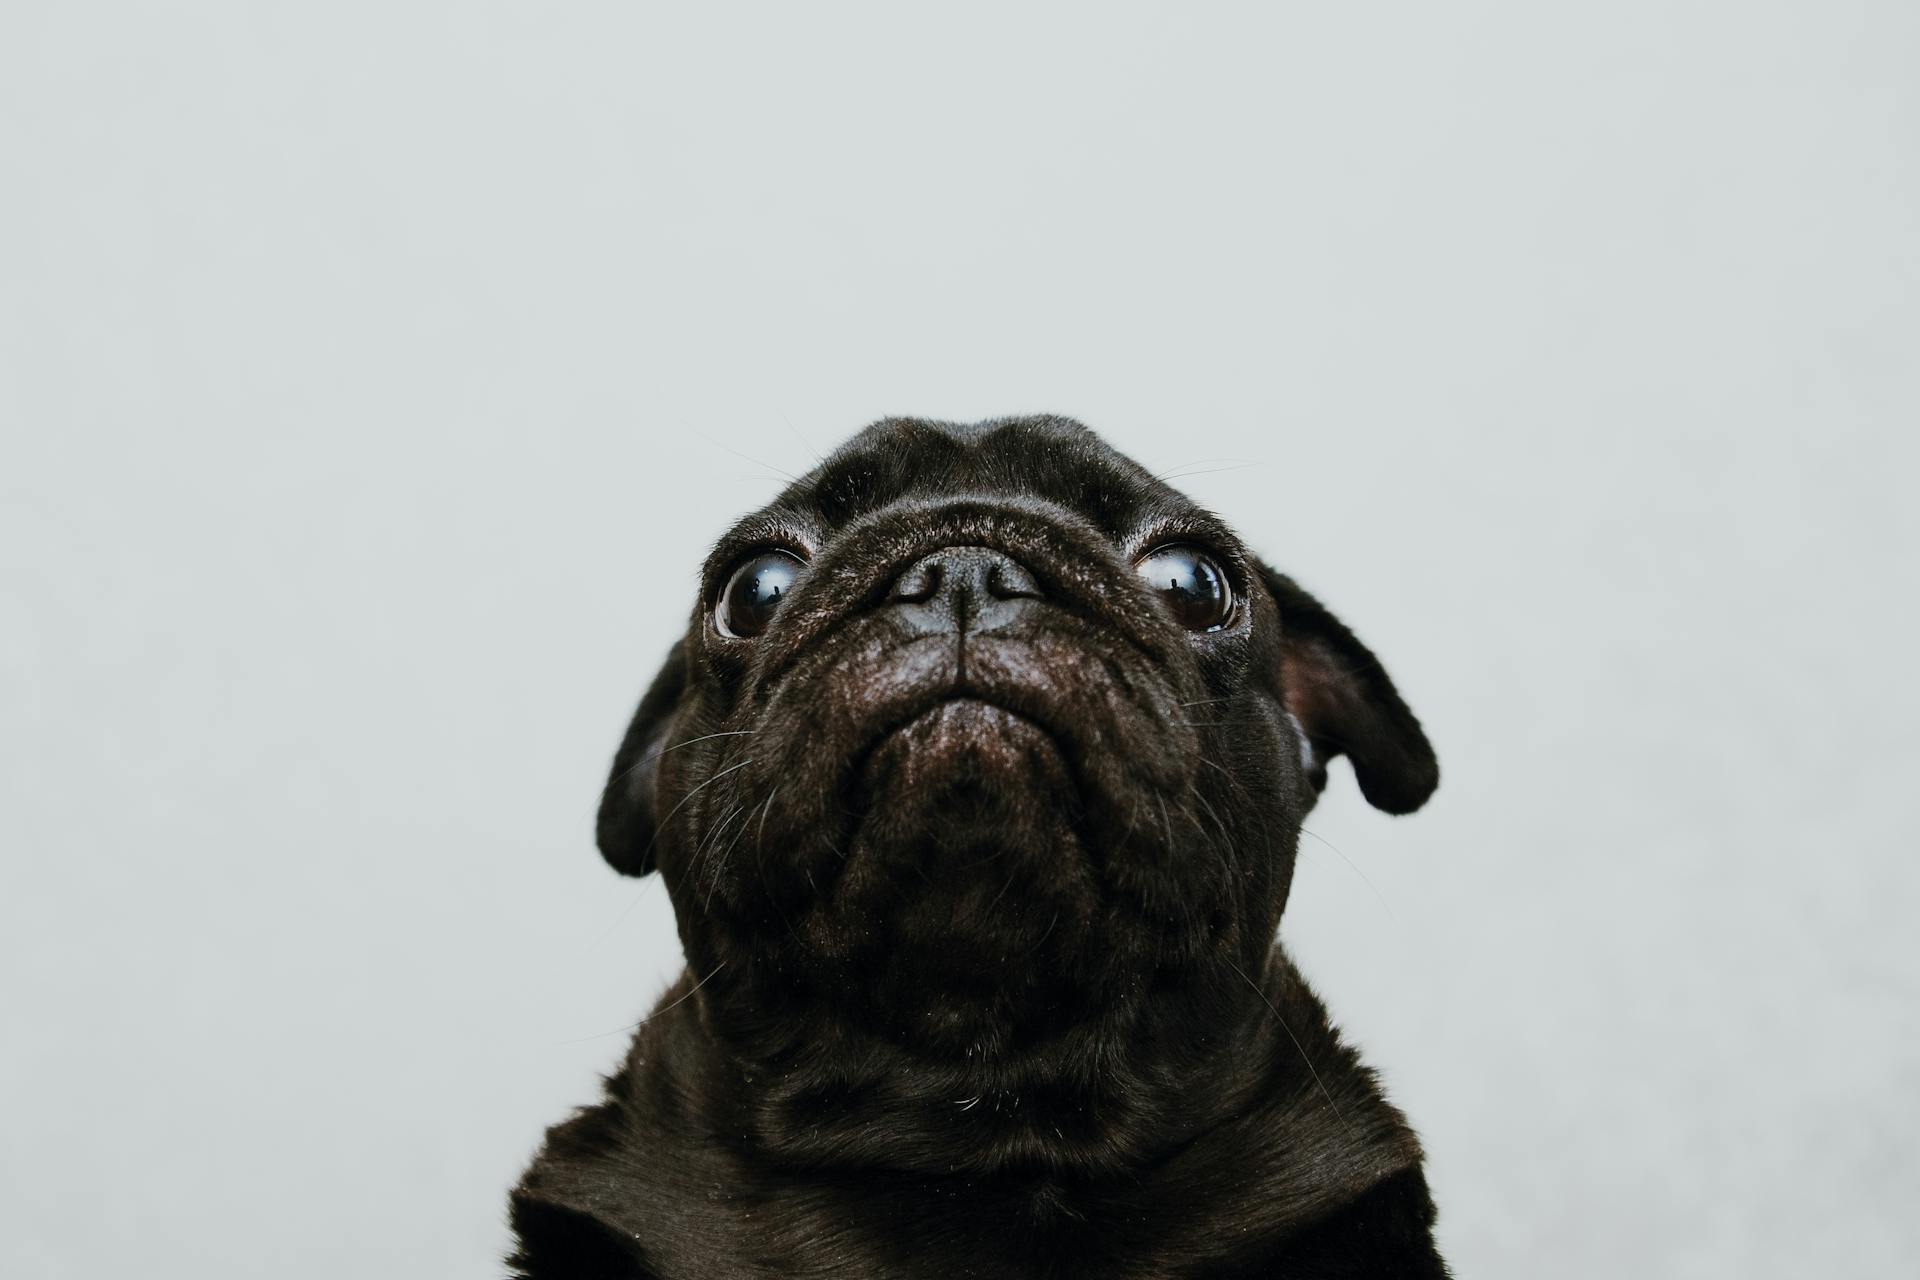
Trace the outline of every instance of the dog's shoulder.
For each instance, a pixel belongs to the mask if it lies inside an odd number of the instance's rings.
[[[1352,1280],[1388,1276],[1401,1280],[1448,1280],[1449,1273],[1435,1246],[1432,1231],[1436,1213],[1422,1170],[1414,1166],[1387,1177],[1344,1206],[1289,1235],[1284,1241],[1248,1251],[1243,1257],[1197,1273],[1195,1280],[1252,1280],[1283,1276],[1293,1280]]]
[[[1432,1238],[1436,1211],[1423,1171],[1411,1167],[1385,1179],[1349,1205],[1301,1232],[1282,1254],[1288,1272],[1304,1277],[1365,1276],[1392,1274],[1406,1280],[1444,1280],[1448,1273]]]
[[[669,1260],[691,1243],[700,1222],[720,1206],[698,1203],[719,1196],[723,1201],[736,1177],[724,1151],[693,1137],[702,1129],[670,1061],[682,1047],[667,1018],[641,1028],[621,1069],[606,1079],[603,1099],[547,1130],[545,1143],[510,1196],[510,1213],[519,1248],[509,1260],[514,1275],[529,1280],[569,1280],[574,1277],[644,1280],[675,1274]]]
[[[949,1275],[955,1258],[970,1258],[998,1276],[1020,1273],[1026,1261],[1050,1252],[1047,1274],[1326,1277],[1391,1275],[1437,1279],[1446,1275],[1431,1240],[1434,1215],[1417,1140],[1282,952],[1261,987],[1282,1030],[1270,1053],[1244,1062],[1247,1107],[1124,1186],[1057,1188],[1038,1198],[982,1182],[960,1195],[957,1182],[906,1177],[804,1181],[780,1176],[734,1146],[698,1100],[704,1067],[695,1021],[672,1009],[643,1029],[623,1070],[609,1078],[606,1099],[548,1131],[548,1142],[513,1195],[512,1212],[521,1247],[512,1262],[526,1280],[608,1277],[919,1274],[922,1262],[935,1262]],[[1042,1199],[1062,1210],[1044,1228],[1031,1212]]]
[[[510,1215],[519,1248],[509,1260],[514,1275],[529,1280],[562,1280],[567,1277],[606,1277],[610,1280],[653,1280],[661,1274],[643,1239],[645,1225],[636,1219],[651,1217],[656,1198],[673,1196],[672,1184],[652,1178],[643,1144],[637,1146],[630,1108],[623,1096],[628,1077],[625,1071],[609,1080],[607,1101],[582,1110],[547,1131],[546,1143],[510,1197]]]
[[[1151,1184],[1152,1203],[1167,1223],[1164,1258],[1198,1263],[1185,1274],[1217,1280],[1246,1276],[1333,1277],[1392,1275],[1420,1279],[1447,1275],[1433,1244],[1434,1205],[1422,1170],[1423,1152],[1406,1119],[1381,1090],[1377,1076],[1342,1037],[1283,949],[1276,947],[1260,989],[1276,1032],[1264,1054],[1249,1054],[1241,1065],[1252,1102],[1232,1121],[1204,1134],[1159,1168]]]
[[[520,1245],[508,1261],[517,1280],[566,1280],[571,1277],[595,1277],[599,1280],[663,1280],[645,1246],[589,1213],[539,1199],[524,1191],[515,1191],[511,1203],[511,1224]]]

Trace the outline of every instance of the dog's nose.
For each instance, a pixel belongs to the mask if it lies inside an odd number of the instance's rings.
[[[998,629],[1012,621],[1042,594],[1034,576],[1015,559],[997,550],[975,546],[946,547],[918,560],[893,582],[886,601],[901,619],[923,634],[982,632]]]

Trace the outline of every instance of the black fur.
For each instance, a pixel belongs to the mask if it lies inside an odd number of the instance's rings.
[[[689,630],[644,698],[608,779],[597,828],[603,854],[624,873],[665,875],[689,968],[642,1027],[603,1101],[556,1128],[512,1198],[525,1277],[1443,1277],[1418,1145],[1273,939],[1288,894],[1300,825],[1340,753],[1375,806],[1399,814],[1423,804],[1438,780],[1428,741],[1373,654],[1300,586],[1254,560],[1228,528],[1072,421],[1031,417],[966,426],[910,420],[877,423],[723,538],[709,559]],[[1239,602],[1220,630],[1189,632],[1132,569],[1140,555],[1172,542],[1210,549]],[[759,638],[731,638],[714,625],[714,605],[741,559],[769,545],[795,551],[807,565]]]

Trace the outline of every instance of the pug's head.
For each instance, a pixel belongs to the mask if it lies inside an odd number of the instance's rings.
[[[808,1026],[873,1036],[930,1056],[991,1055],[1047,1040],[1229,961],[1250,974],[1263,962],[1288,894],[1300,825],[1342,754],[1369,802],[1393,814],[1417,809],[1437,785],[1437,764],[1419,725],[1372,654],[1313,597],[1254,557],[1227,526],[1072,421],[1042,416],[963,425],[900,419],[874,424],[721,539],[706,563],[688,629],[646,694],[614,762],[597,821],[601,852],[622,873],[664,875],[690,965],[699,974],[729,971],[715,1015],[725,1032],[752,1038],[803,1012]]]

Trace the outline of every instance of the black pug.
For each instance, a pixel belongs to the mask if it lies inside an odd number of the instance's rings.
[[[1396,815],[1418,808],[1437,786],[1437,764],[1421,729],[1374,656],[1311,595],[1252,556],[1226,526],[1073,421],[1040,417],[964,425],[893,419],[870,427],[717,543],[687,630],[643,699],[614,761],[598,818],[598,847],[620,872],[665,876],[689,968],[643,1025],[603,1101],[555,1127],[511,1200],[525,1277],[1444,1277],[1417,1141],[1275,942],[1304,818],[1341,753],[1371,804]]]

